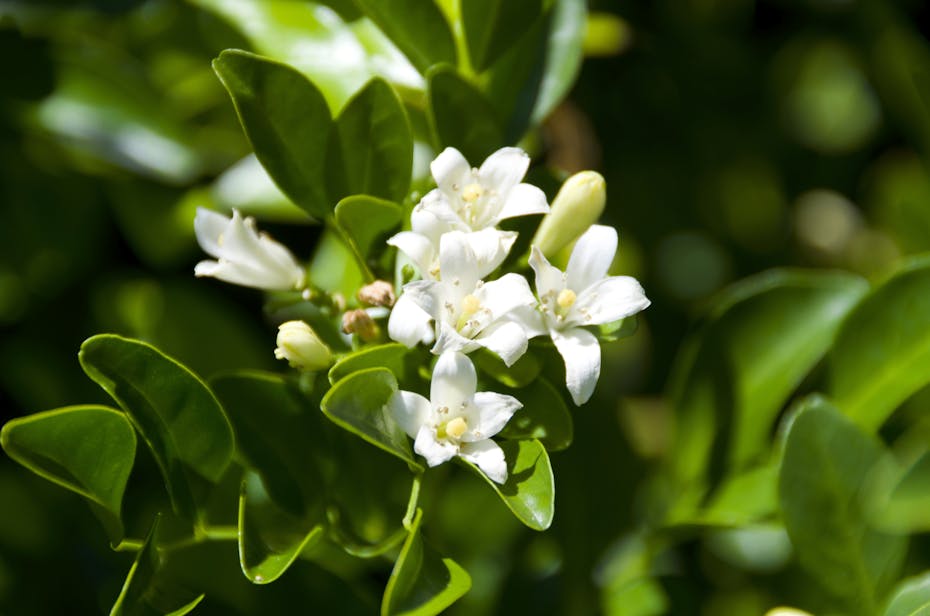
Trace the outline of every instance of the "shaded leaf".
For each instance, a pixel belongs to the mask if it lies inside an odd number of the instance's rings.
[[[870,473],[864,492],[863,501],[871,522],[881,529],[893,532],[906,532],[925,531],[930,529],[930,518],[927,513],[930,509],[930,452],[925,451],[907,464],[901,464],[891,452]]]
[[[297,205],[319,220],[328,218],[332,209],[331,201],[326,193],[324,173],[327,157],[327,144],[333,123],[326,101],[316,86],[292,67],[241,50],[225,50],[213,63],[214,69],[230,95],[244,130],[259,160],[280,189]]]
[[[182,513],[193,515],[205,486],[203,481],[218,482],[232,458],[234,448],[232,430],[217,400],[203,382],[185,367],[146,343],[109,334],[93,336],[83,343],[79,355],[80,363],[87,375],[101,386],[127,413],[149,446],[164,476],[173,505]]]
[[[878,599],[896,577],[906,549],[906,538],[880,533],[869,527],[858,499],[864,478],[883,454],[883,447],[877,440],[863,432],[821,397],[813,396],[804,400],[788,431],[779,479],[779,498],[785,525],[800,562],[824,587],[847,601],[850,607],[867,614],[876,613]]]
[[[542,0],[530,0],[522,2],[514,2],[510,0],[469,0],[461,4],[461,16],[471,61],[476,71],[482,71],[495,61],[518,38],[515,34],[515,25],[532,23],[541,14],[543,6]]]
[[[333,384],[355,372],[366,369],[380,367],[390,370],[398,380],[403,378],[404,372],[404,358],[409,350],[405,345],[398,343],[390,343],[371,347],[365,348],[345,356],[333,365],[328,374],[329,382]]]
[[[421,73],[425,73],[430,66],[440,63],[456,64],[455,44],[450,27],[442,13],[432,0],[355,0],[356,5],[383,31]]]
[[[416,468],[423,468],[414,458],[406,433],[401,429],[385,406],[391,396],[397,389],[397,382],[393,374],[387,368],[372,368],[355,372],[336,383],[321,401],[321,409],[333,422],[378,447],[398,457]]]
[[[571,444],[573,436],[573,424],[571,414],[559,390],[548,381],[539,377],[533,386],[504,392],[515,397],[523,404],[523,408],[517,411],[499,435],[508,439],[538,439],[548,451],[555,451],[565,449]]]
[[[361,255],[367,255],[371,252],[375,240],[380,236],[395,228],[400,224],[402,217],[402,209],[396,203],[364,195],[353,195],[343,199],[336,205],[335,212],[336,222],[355,243]]]
[[[466,593],[471,588],[471,579],[467,572],[452,559],[442,558],[423,542],[420,532],[422,510],[418,509],[386,587],[382,601],[381,616],[407,615],[430,616],[440,613]]]
[[[501,486],[490,479],[476,466],[460,458],[456,458],[470,468],[489,484],[502,499],[505,504],[522,523],[535,530],[546,530],[551,524],[554,514],[554,502],[555,492],[553,476],[549,458],[543,445],[538,440],[523,440],[519,441],[503,441],[498,443],[504,452],[508,471],[507,481]]]
[[[542,365],[536,354],[530,353],[523,354],[510,368],[494,353],[482,348],[470,354],[476,366],[485,374],[505,385],[512,388],[522,388],[534,382],[541,370]]]
[[[430,71],[428,75],[428,96],[429,104],[428,117],[435,144],[438,148],[455,147],[474,165],[479,165],[481,161],[491,153],[504,145],[504,137],[499,126],[493,109],[484,94],[466,81],[452,67],[444,66]]]
[[[122,537],[121,510],[122,499],[134,461],[136,446],[136,437],[134,429],[123,413],[106,407],[87,405],[62,408],[11,420],[5,424],[0,432],[0,444],[9,456],[33,472],[90,500],[109,514],[108,530],[112,539],[117,540]]]
[[[902,581],[892,592],[883,616],[930,616],[930,571]]]
[[[876,430],[903,401],[930,382],[930,257],[921,257],[910,261],[892,277],[861,301],[842,324],[829,358],[832,394],[838,407],[858,424],[868,430]]]

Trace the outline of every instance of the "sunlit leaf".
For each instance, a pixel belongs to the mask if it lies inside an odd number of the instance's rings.
[[[455,45],[449,25],[442,13],[432,0],[355,0],[356,4],[363,10],[368,17],[378,25],[421,73],[425,73],[430,66],[440,63],[456,64],[456,52]]]
[[[508,471],[507,481],[501,486],[490,479],[476,466],[467,461],[461,460],[490,485],[501,498],[506,505],[522,523],[535,530],[545,530],[551,525],[554,515],[555,487],[549,458],[543,445],[538,440],[522,440],[520,441],[502,441],[498,443],[504,452]]]
[[[435,144],[440,148],[455,147],[474,165],[479,165],[481,161],[491,153],[506,144],[492,107],[485,96],[450,67],[444,66],[430,71],[428,78],[429,120]]]
[[[838,333],[829,358],[832,394],[838,407],[858,424],[868,430],[876,430],[904,400],[930,382],[930,258],[922,257],[912,260],[860,302],[844,322]]]
[[[127,413],[149,446],[163,474],[174,506],[182,513],[193,516],[200,496],[206,488],[205,481],[216,482],[221,478],[232,457],[234,444],[231,427],[215,397],[202,381],[185,367],[146,343],[109,334],[91,337],[82,344],[79,358],[84,371],[116,400]]]
[[[902,464],[894,454],[889,454],[871,471],[863,493],[863,502],[867,510],[869,521],[879,528],[893,532],[908,532],[925,531],[930,529],[930,517],[927,513],[930,509],[930,452],[925,451],[907,464]]]
[[[523,408],[517,411],[499,435],[508,439],[538,439],[548,451],[556,451],[567,448],[571,444],[573,436],[573,426],[571,414],[559,390],[546,380],[539,377],[532,386],[503,392],[515,397],[523,404]]]
[[[904,580],[891,592],[888,604],[883,613],[884,616],[930,616],[930,572],[925,572],[920,575]]]
[[[333,205],[326,192],[325,177],[327,145],[333,123],[326,101],[316,86],[292,67],[241,50],[225,50],[213,63],[214,69],[231,97],[244,130],[255,151],[257,157],[276,184],[294,203],[319,220],[326,219],[331,213]]]
[[[779,481],[779,497],[785,525],[802,566],[825,587],[864,613],[876,613],[878,599],[896,577],[907,546],[906,537],[883,534],[871,528],[857,499],[865,477],[882,456],[883,446],[873,437],[864,433],[824,399],[816,396],[805,400],[788,430]]]
[[[341,359],[330,369],[328,377],[331,385],[351,374],[364,369],[380,367],[387,368],[399,379],[403,378],[404,370],[404,358],[409,350],[405,345],[398,343],[389,343],[387,344],[365,348],[345,356]]]
[[[356,244],[361,255],[367,255],[371,252],[376,239],[399,225],[402,218],[402,209],[396,203],[364,195],[354,195],[342,199],[335,208],[335,214],[337,223]]]
[[[405,615],[410,616],[432,616],[440,613],[466,593],[471,588],[471,579],[467,572],[452,559],[439,557],[422,539],[420,529],[422,510],[418,509],[388,582],[382,601],[381,616]]]
[[[120,518],[123,495],[134,461],[136,446],[135,430],[122,412],[105,407],[88,405],[67,407],[14,419],[6,423],[0,433],[0,444],[9,456],[35,473],[85,497],[105,510],[112,519],[108,525],[112,539],[117,540],[123,535]]]
[[[396,378],[387,368],[372,368],[353,373],[336,383],[321,401],[321,409],[333,422],[378,447],[396,456],[415,467],[420,468],[420,464],[414,458],[407,435],[396,422],[385,405],[397,388]]]

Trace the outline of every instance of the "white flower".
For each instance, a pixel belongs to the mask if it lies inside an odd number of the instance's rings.
[[[489,392],[476,392],[477,381],[475,368],[469,359],[460,353],[450,352],[440,356],[433,370],[429,400],[416,393],[405,391],[396,391],[387,403],[387,407],[400,426],[415,440],[414,451],[425,458],[430,468],[458,456],[476,465],[493,481],[502,484],[507,480],[507,468],[503,451],[491,438],[503,428],[522,404],[511,396]]]
[[[529,156],[519,148],[507,147],[494,152],[477,169],[473,168],[459,151],[453,148],[446,148],[431,164],[431,171],[438,188],[430,192],[415,208],[430,211],[441,220],[460,231],[476,231],[495,226],[503,219],[532,214],[543,214],[550,211],[544,193],[537,187],[521,182],[529,167]]]
[[[648,307],[650,303],[640,285],[634,278],[626,276],[607,277],[607,272],[616,252],[618,242],[617,233],[611,226],[593,225],[577,240],[564,273],[552,266],[535,245],[529,262],[535,273],[537,293],[540,299],[541,325],[547,331],[565,363],[567,387],[576,405],[581,405],[591,397],[599,376],[601,359],[598,339],[584,326],[606,324],[632,315]],[[524,325],[531,330],[538,326],[524,321]]]
[[[408,283],[392,314],[389,323],[389,336],[410,346],[415,344],[424,327],[423,314],[434,320],[436,341],[431,351],[436,354],[452,351],[469,352],[484,347],[499,355],[509,367],[527,350],[527,332],[522,325],[507,317],[517,307],[535,305],[536,301],[525,279],[521,276],[511,273],[486,283],[480,280],[478,262],[465,233],[454,231],[443,235],[440,241],[440,281],[425,280]]]
[[[293,320],[282,323],[279,327],[276,343],[275,355],[276,359],[286,359],[292,367],[314,371],[324,369],[332,363],[332,355],[329,348],[321,341],[309,325],[299,320]]]
[[[194,275],[214,277],[231,283],[268,290],[287,290],[298,289],[303,286],[305,273],[288,249],[268,236],[257,231],[254,219],[250,217],[244,218],[235,210],[231,219],[221,214],[198,207],[194,222],[196,238],[202,249],[217,260],[205,260],[196,265]]]

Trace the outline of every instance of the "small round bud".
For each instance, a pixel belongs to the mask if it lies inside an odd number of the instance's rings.
[[[370,315],[363,309],[356,309],[345,312],[342,321],[342,332],[349,334],[356,334],[364,341],[371,341],[377,338],[379,334],[379,328]]]
[[[311,371],[321,370],[329,366],[332,362],[332,356],[329,348],[320,340],[312,329],[304,321],[294,320],[280,324],[278,332],[275,353],[276,359],[286,359],[291,367]]]
[[[606,201],[606,184],[603,177],[595,171],[582,171],[572,176],[565,181],[551,205],[550,211],[543,219],[531,243],[546,256],[551,258],[567,245],[578,238],[593,224],[597,221],[604,209]]]
[[[393,286],[389,283],[383,280],[377,280],[360,288],[357,294],[357,299],[363,303],[372,306],[392,307],[396,299]]]

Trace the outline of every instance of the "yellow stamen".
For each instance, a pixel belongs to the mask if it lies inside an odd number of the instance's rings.
[[[477,183],[473,183],[465,186],[462,192],[462,198],[465,202],[472,203],[481,197],[483,193],[483,189],[481,185]]]
[[[575,302],[577,297],[574,291],[566,288],[561,291],[558,295],[556,300],[559,307],[563,309],[567,309],[571,307]]]
[[[472,315],[482,307],[479,299],[473,295],[469,294],[462,299],[461,306],[463,316],[467,317]]]
[[[464,434],[467,429],[467,423],[463,417],[457,417],[449,421],[445,428],[448,435],[454,438],[459,438]]]

